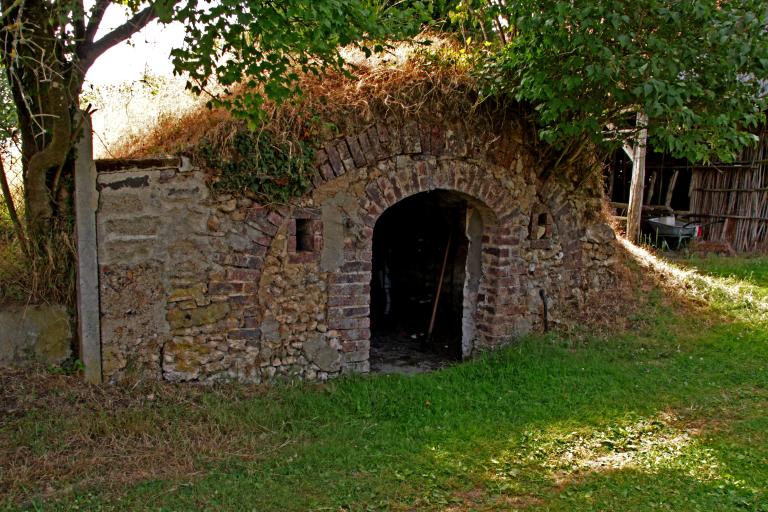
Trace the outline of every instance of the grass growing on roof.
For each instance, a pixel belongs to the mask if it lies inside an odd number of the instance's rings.
[[[302,93],[296,98],[280,104],[265,101],[265,121],[256,131],[267,131],[277,144],[301,141],[322,142],[341,135],[356,133],[376,121],[412,119],[421,119],[459,122],[485,124],[501,121],[504,108],[497,104],[480,106],[478,87],[467,56],[455,42],[437,34],[429,34],[430,46],[399,44],[381,57],[364,58],[361,52],[345,52],[345,57],[351,64],[351,73],[328,70],[320,75],[298,73],[297,84]],[[197,154],[201,145],[221,146],[225,152],[227,139],[236,133],[249,130],[245,122],[234,118],[225,109],[201,107],[185,112],[168,112],[144,130],[123,138],[110,152],[115,158],[134,158],[181,152]]]
[[[754,266],[751,276],[768,271],[768,260],[730,259],[728,271],[692,260],[706,272],[680,275],[678,284],[644,292],[630,331],[576,340],[559,335],[531,336],[516,345],[428,376],[353,376],[324,385],[287,386],[264,392],[237,386],[205,387],[150,385],[127,390],[87,387],[66,376],[5,377],[4,414],[0,422],[0,503],[12,508],[24,505],[52,510],[199,509],[236,510],[616,510],[768,510],[768,329],[757,302],[746,302],[735,310],[725,290],[744,283],[737,278],[720,278],[718,272],[739,275],[743,266]],[[768,291],[766,283],[753,279],[756,294]]]

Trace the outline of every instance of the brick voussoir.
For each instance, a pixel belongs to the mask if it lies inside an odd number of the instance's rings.
[[[327,145],[325,149],[328,155],[330,165],[335,176],[340,176],[345,173],[345,169],[338,151],[335,146],[334,142],[332,142]],[[333,179],[331,178],[325,178],[328,179]],[[325,175],[325,171],[323,174]]]
[[[350,135],[344,138],[348,147],[353,160],[356,167],[362,167],[368,164],[364,153],[359,143],[358,137]]]

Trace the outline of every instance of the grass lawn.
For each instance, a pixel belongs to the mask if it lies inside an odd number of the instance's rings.
[[[324,386],[300,385],[265,391],[241,386],[201,387],[152,384],[131,389],[88,387],[64,375],[7,373],[0,380],[0,507],[45,510],[252,510],[256,511],[563,510],[768,511],[768,258],[682,260],[656,276],[667,284],[637,293],[641,303],[627,332],[598,335],[534,335],[509,348],[436,373],[414,376],[358,376],[341,379]]]

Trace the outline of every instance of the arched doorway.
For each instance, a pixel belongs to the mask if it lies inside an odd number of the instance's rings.
[[[383,372],[416,372],[434,369],[469,356],[475,332],[475,309],[481,273],[483,221],[468,196],[454,191],[434,190],[416,194],[400,201],[389,208],[380,216],[374,228],[371,294],[371,370]]]

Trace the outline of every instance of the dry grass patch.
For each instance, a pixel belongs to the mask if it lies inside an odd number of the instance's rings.
[[[476,121],[489,122],[500,113],[491,105],[479,106],[477,86],[465,57],[451,41],[430,34],[431,46],[401,44],[385,55],[369,59],[348,52],[345,56],[351,63],[351,74],[335,71],[328,71],[318,76],[310,74],[299,75],[298,85],[302,92],[301,96],[292,101],[278,105],[268,102],[264,106],[267,118],[261,129],[270,131],[278,141],[316,140],[323,141],[344,133],[350,133],[377,120],[433,118],[438,115],[443,120],[467,122],[466,112],[475,112]],[[168,114],[149,130],[132,134],[109,150],[116,158],[136,158],[161,154],[194,153],[197,146],[204,140],[219,142],[230,137],[233,132],[246,129],[245,122],[233,118],[226,110],[202,107],[182,115]]]
[[[210,408],[210,402],[235,403],[263,393],[258,387],[224,386],[209,388],[152,383],[128,387],[88,385],[78,376],[56,374],[38,368],[20,370],[0,369],[0,495],[13,502],[24,501],[34,496],[47,500],[69,494],[77,489],[95,487],[116,494],[130,484],[155,479],[194,478],[206,465],[235,458],[241,461],[256,460],[288,443],[267,428],[251,422],[246,424],[229,415],[215,416],[217,412]]]

